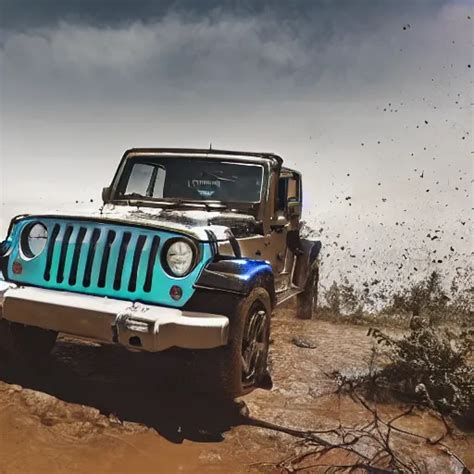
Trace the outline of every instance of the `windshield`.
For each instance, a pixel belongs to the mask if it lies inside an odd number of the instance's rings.
[[[126,164],[117,189],[116,199],[165,199],[236,202],[246,202],[251,203],[260,202],[263,176],[263,169],[262,165],[182,157],[147,157],[138,159],[129,160]]]

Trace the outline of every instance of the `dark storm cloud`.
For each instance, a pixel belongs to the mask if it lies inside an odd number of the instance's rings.
[[[445,7],[445,0],[394,1],[354,0],[336,1],[215,1],[167,0],[159,2],[148,0],[123,1],[71,0],[3,0],[0,35],[0,64],[3,68],[3,94],[7,101],[31,103],[37,100],[80,101],[86,100],[117,101],[153,101],[195,97],[260,100],[277,97],[285,100],[314,93],[314,87],[324,82],[326,89],[321,89],[325,95],[359,92],[392,76],[400,60],[400,50],[404,49],[407,58],[432,45],[413,42],[413,30],[420,32]],[[407,23],[414,26],[408,33],[402,29]]]
[[[100,26],[118,26],[134,22],[154,22],[171,13],[178,14],[187,17],[204,17],[215,18],[225,14],[241,17],[266,14],[270,14],[280,19],[284,25],[315,22],[314,26],[326,33],[330,33],[332,29],[331,24],[337,23],[338,19],[350,19],[346,27],[365,25],[368,30],[389,15],[405,11],[407,15],[427,14],[445,4],[449,0],[423,0],[415,2],[411,0],[361,0],[357,1],[349,0],[222,0],[100,0],[2,0],[1,4],[0,27],[7,29],[25,29],[52,26],[62,21]]]

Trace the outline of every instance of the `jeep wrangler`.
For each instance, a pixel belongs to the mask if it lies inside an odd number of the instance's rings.
[[[197,149],[173,149],[156,148],[126,150],[110,186],[103,189],[103,206],[96,211],[17,216],[11,221],[6,240],[0,244],[0,267],[4,281],[0,281],[0,323],[4,353],[32,364],[50,353],[59,332],[105,343],[120,344],[128,349],[155,352],[177,350],[186,353],[203,374],[198,385],[212,388],[227,396],[236,397],[262,385],[266,376],[271,317],[274,307],[293,297],[297,298],[297,317],[310,319],[316,305],[320,242],[301,238],[302,185],[300,173],[282,166],[283,160],[275,154]]]

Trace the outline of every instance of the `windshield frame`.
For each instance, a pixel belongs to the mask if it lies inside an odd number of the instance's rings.
[[[124,156],[117,170],[110,188],[110,197],[108,202],[118,204],[139,205],[144,206],[171,207],[175,208],[184,207],[203,207],[209,210],[217,210],[220,208],[234,208],[238,210],[251,210],[253,215],[258,215],[261,203],[266,201],[268,197],[268,189],[270,170],[270,161],[256,157],[254,160],[247,158],[240,159],[236,157],[224,156],[217,156],[195,155],[185,153],[179,154],[155,153],[151,152],[149,153],[140,153]],[[226,201],[207,199],[193,199],[173,198],[169,197],[163,198],[145,197],[129,198],[117,195],[123,180],[128,178],[125,176],[132,162],[140,162],[148,160],[152,161],[155,157],[158,163],[160,158],[169,159],[183,159],[212,160],[225,163],[247,166],[257,166],[262,168],[262,176],[259,201]]]

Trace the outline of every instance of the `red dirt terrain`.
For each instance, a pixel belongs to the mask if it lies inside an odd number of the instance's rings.
[[[367,328],[317,321],[294,320],[293,310],[285,309],[277,312],[273,321],[273,341],[271,347],[273,390],[257,390],[231,406],[186,392],[186,383],[172,367],[173,362],[151,354],[131,353],[118,347],[93,344],[64,337],[59,340],[47,366],[34,373],[2,366],[0,378],[0,474],[65,473],[248,472],[287,472],[293,470],[308,472],[325,472],[329,466],[354,464],[355,456],[340,448],[321,455],[311,454],[319,445],[303,435],[302,430],[330,430],[344,426],[358,429],[369,422],[374,414],[347,394],[336,394],[337,385],[330,374],[335,371],[354,371],[367,369],[373,342],[366,334]],[[474,435],[467,433],[457,433],[445,437],[441,445],[427,443],[425,436],[434,441],[444,436],[446,426],[434,413],[415,408],[411,413],[397,420],[389,440],[389,448],[404,455],[404,459],[413,458],[421,472],[463,472],[458,456],[469,469],[474,466]],[[407,405],[391,401],[377,404],[377,413],[383,421],[391,419],[407,410]],[[363,451],[369,453],[377,449],[372,438],[359,442]],[[334,441],[333,432],[317,434],[325,440]],[[405,434],[398,430],[405,430],[419,436]]]

